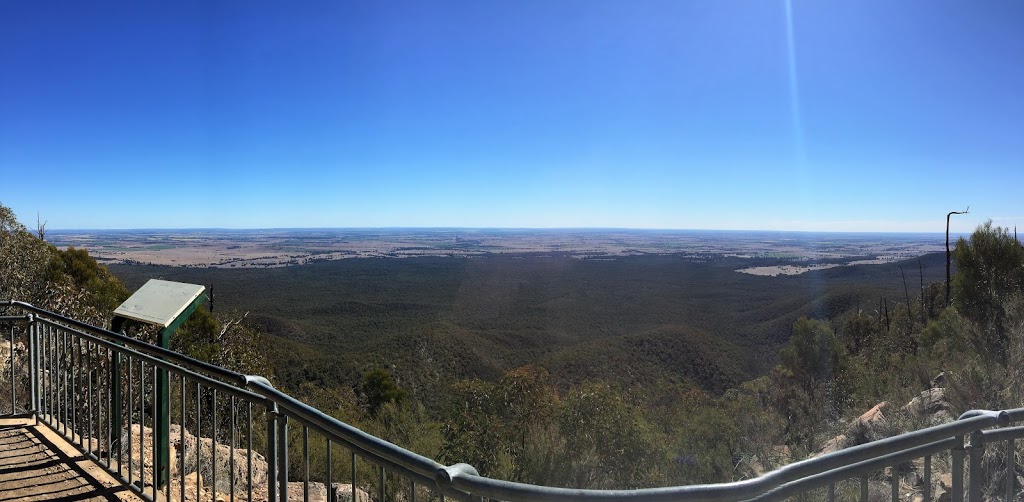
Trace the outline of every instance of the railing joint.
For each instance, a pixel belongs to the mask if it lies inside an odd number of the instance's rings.
[[[450,466],[443,466],[436,469],[434,477],[436,483],[439,489],[443,491],[450,487],[455,479],[461,475],[466,475],[479,476],[478,471],[471,465],[464,463],[458,463]]]

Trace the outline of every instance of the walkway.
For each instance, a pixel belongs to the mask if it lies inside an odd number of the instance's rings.
[[[117,481],[57,434],[44,425],[33,425],[33,418],[0,418],[0,502],[15,501],[142,501],[128,487]]]

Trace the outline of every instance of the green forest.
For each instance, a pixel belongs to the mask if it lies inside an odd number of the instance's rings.
[[[113,308],[150,277],[213,286],[213,309],[201,309],[175,334],[174,347],[185,354],[245,372],[266,374],[279,387],[343,421],[443,463],[467,462],[487,476],[547,485],[587,488],[631,488],[744,479],[816,453],[863,412],[883,401],[903,404],[916,396],[942,374],[954,417],[967,409],[1019,407],[1024,335],[1024,249],[1008,230],[986,224],[956,243],[950,305],[946,307],[943,253],[892,264],[841,267],[786,277],[759,277],[734,272],[751,261],[724,257],[698,263],[671,256],[642,256],[600,261],[558,257],[505,256],[476,258],[354,259],[272,269],[247,270],[98,265],[83,249],[60,250],[46,243],[43,230],[29,231],[0,205],[0,298],[22,300],[102,326]],[[892,435],[928,424],[896,410],[882,434]],[[878,438],[865,435],[849,439],[853,444]]]

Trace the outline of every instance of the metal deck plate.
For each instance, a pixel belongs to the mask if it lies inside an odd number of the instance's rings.
[[[115,315],[162,327],[166,327],[204,292],[205,286],[153,279],[151,279],[133,294],[114,311]]]

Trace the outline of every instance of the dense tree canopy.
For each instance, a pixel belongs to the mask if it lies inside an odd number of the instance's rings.
[[[968,239],[959,238],[953,257],[957,273],[952,280],[953,303],[959,313],[976,324],[980,329],[980,338],[974,340],[976,350],[990,360],[1005,362],[1008,342],[1006,327],[1006,303],[1011,297],[1024,293],[1024,248],[1007,229],[993,225],[988,221],[976,229]]]
[[[61,250],[47,243],[38,235],[31,232],[15,218],[14,212],[0,203],[0,299],[24,301],[96,325],[102,326],[109,322],[112,310],[128,297],[128,292],[123,283],[83,250],[72,248]]]
[[[391,373],[381,368],[375,368],[364,375],[364,378],[360,388],[364,403],[371,415],[376,415],[385,404],[392,403],[401,403],[407,397],[407,393],[397,385]]]

